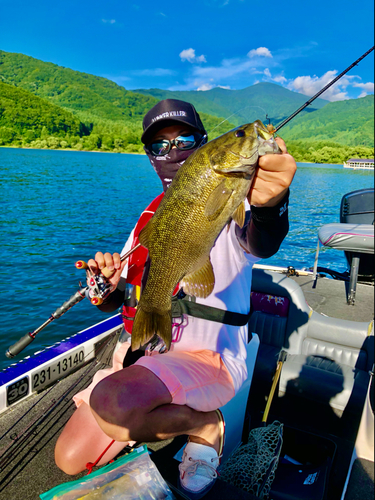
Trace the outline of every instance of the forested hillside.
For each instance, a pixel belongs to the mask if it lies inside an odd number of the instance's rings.
[[[0,144],[9,144],[21,137],[30,143],[35,140],[41,138],[45,139],[51,136],[61,140],[72,140],[77,140],[81,137],[90,134],[86,126],[75,116],[72,113],[50,103],[49,102],[15,86],[6,84],[0,81]]]
[[[133,93],[107,79],[71,70],[51,63],[47,63],[21,54],[11,54],[0,50],[0,81],[3,85],[1,93],[3,105],[0,111],[0,145],[7,145],[43,148],[70,148],[80,150],[92,150],[139,153],[143,152],[143,146],[140,141],[142,130],[142,120],[145,113],[159,101],[155,98]],[[74,118],[79,127],[79,135],[69,132],[61,121],[61,127],[47,127],[39,129],[33,121],[38,113],[35,109],[39,109],[39,123],[45,122],[51,114],[56,117],[60,114]],[[202,118],[209,129],[214,131],[212,138],[234,127],[230,122],[221,123],[224,119],[202,113]]]
[[[298,160],[322,163],[326,162],[341,163],[350,157],[367,158],[374,158],[374,96],[370,95],[362,98],[329,103],[323,108],[308,116],[297,117],[280,131],[280,135],[285,139],[288,144],[289,149]]]
[[[22,54],[16,54],[0,51],[0,79],[6,83],[15,85],[29,91],[37,96],[42,97],[59,106],[73,110],[88,111],[93,115],[107,119],[131,121],[139,121],[148,110],[157,102],[156,98],[133,93],[107,79],[65,68],[52,63],[44,62]]]
[[[157,89],[130,91],[107,79],[83,73],[42,61],[20,54],[12,54],[0,50],[0,145],[22,147],[53,148],[140,153],[144,151],[140,141],[143,115],[162,98],[174,98],[186,100],[194,104],[201,116],[211,139],[231,129],[236,125],[260,119],[266,122],[270,120],[275,126],[306,102],[307,97],[271,83],[262,83],[240,90],[217,88],[205,92],[199,91],[175,92]],[[364,98],[330,103],[320,98],[279,132],[286,141],[290,152],[300,161],[341,163],[352,156],[367,158],[374,156],[373,122],[374,102],[373,95]]]

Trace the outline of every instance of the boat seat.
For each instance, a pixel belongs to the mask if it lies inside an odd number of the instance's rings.
[[[328,404],[332,407],[342,411],[346,410],[355,413],[361,412],[366,395],[370,371],[374,362],[374,338],[373,333],[369,333],[369,323],[354,322],[327,317],[315,312],[313,312],[309,321],[307,334],[302,345],[302,353],[295,355],[289,355],[283,368],[280,380],[280,392],[292,394]]]
[[[357,283],[359,275],[359,271],[362,258],[374,254],[374,226],[371,224],[362,224],[335,223],[323,225],[319,230],[318,235],[320,243],[327,247],[345,251],[347,255],[351,255],[350,273],[349,292],[347,301],[349,305],[354,305],[355,301]],[[318,260],[319,248],[319,241],[318,243],[314,270],[316,274]]]
[[[362,407],[366,394],[366,389],[368,381],[368,375],[366,371],[353,369],[353,366],[339,364],[332,360],[323,356],[290,355],[283,367],[279,390],[280,394],[286,393],[296,395],[303,397],[322,403],[327,403],[332,407],[343,411],[347,406],[350,399],[350,406],[356,414]],[[356,390],[353,389],[356,382]],[[358,407],[358,411],[354,410]]]
[[[259,392],[267,394],[276,368],[279,353],[283,348],[288,354],[281,373],[280,384],[280,393],[287,392],[305,399],[325,403],[336,409],[343,410],[348,407],[355,413],[361,412],[366,393],[369,377],[368,373],[374,362],[374,339],[373,332],[369,334],[369,324],[365,322],[355,322],[331,318],[312,311],[307,304],[302,291],[298,284],[284,275],[254,268],[252,290],[252,310],[249,322],[249,331],[258,334],[260,342],[254,376],[252,394]],[[271,303],[276,301],[280,304],[285,297],[284,308],[264,307],[264,303]]]

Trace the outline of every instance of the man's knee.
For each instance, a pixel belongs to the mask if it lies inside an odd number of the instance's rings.
[[[83,464],[82,450],[70,446],[66,446],[64,440],[59,439],[56,444],[55,451],[55,462],[58,467],[65,473],[69,475],[75,475],[86,469],[84,462]]]
[[[144,424],[143,419],[150,411],[161,405],[170,403],[172,399],[168,390],[162,381],[148,369],[141,366],[133,366],[117,372],[104,379],[93,389],[90,400],[90,405],[94,412],[107,422],[114,425],[129,428],[127,429],[136,428]]]

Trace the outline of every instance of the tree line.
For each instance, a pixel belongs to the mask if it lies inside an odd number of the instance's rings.
[[[137,153],[143,153],[143,146],[140,140],[142,132],[142,116],[127,118],[107,119],[87,110],[73,110],[64,108],[21,88],[0,81],[0,146],[22,147],[44,149],[68,149],[80,151],[91,151]],[[318,133],[315,140],[307,137],[298,140],[289,132],[285,133],[289,152],[295,157],[296,161],[318,163],[342,163],[352,157],[374,158],[374,148],[363,145],[363,127],[358,126],[356,132],[342,131],[343,134],[351,135],[350,146],[331,140],[319,140]],[[209,140],[233,128],[234,125],[212,115],[200,113],[206,128],[210,133]],[[353,135],[356,139],[357,145],[353,145]],[[302,122],[301,133],[305,132]]]

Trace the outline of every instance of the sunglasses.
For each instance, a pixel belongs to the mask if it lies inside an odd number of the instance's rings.
[[[155,141],[147,146],[148,151],[155,156],[163,156],[167,155],[170,151],[173,145],[178,149],[183,151],[192,149],[198,145],[199,146],[203,143],[203,139],[207,137],[201,135],[203,134],[195,133],[193,134],[181,135],[176,138],[172,140],[162,139]]]

